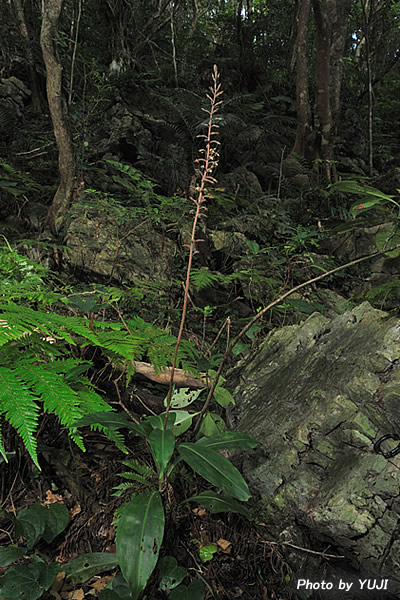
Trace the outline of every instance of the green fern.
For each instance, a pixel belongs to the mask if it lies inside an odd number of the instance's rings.
[[[16,197],[26,194],[32,194],[32,192],[39,192],[45,190],[45,187],[35,182],[28,174],[20,172],[4,161],[0,159],[0,192],[2,191],[7,192],[13,196]],[[0,110],[0,121],[1,119],[1,108]],[[0,130],[1,128],[1,122],[0,124]]]
[[[36,310],[10,302],[0,305],[0,413],[17,430],[34,462],[38,466],[36,434],[41,411],[55,414],[74,442],[84,451],[83,439],[72,425],[83,415],[112,409],[93,389],[84,374],[89,366],[88,362],[70,357],[70,345],[83,347],[89,345],[98,347],[106,355],[119,358],[123,364],[132,366],[134,360],[148,359],[158,371],[171,364],[176,339],[166,331],[144,321],[138,317],[126,321],[127,329],[124,324],[93,321],[91,329],[88,318],[64,315]],[[192,344],[183,343],[179,355],[180,363],[185,370],[195,373],[196,356]],[[105,428],[100,428],[120,449],[126,452],[122,436]],[[5,448],[0,445],[0,452],[6,460]]]
[[[117,475],[127,480],[129,480],[113,487],[115,491],[112,495],[118,497],[122,495],[125,491],[133,488],[137,488],[137,484],[148,486],[151,482],[155,480],[155,475],[152,469],[143,463],[136,460],[129,461],[121,461],[123,465],[131,469],[130,471],[126,471]]]
[[[38,466],[36,447],[38,446],[34,434],[37,426],[40,410],[35,396],[26,384],[15,376],[10,369],[0,367],[0,410],[13,427],[17,430],[21,437],[27,450],[37,466]],[[7,457],[3,446],[1,446],[0,451],[7,463]]]
[[[71,347],[83,349],[88,346],[96,347],[113,362],[130,375],[134,372],[134,360],[149,360],[157,371],[168,367],[172,362],[176,339],[166,330],[146,322],[138,317],[120,322],[106,322],[88,318],[87,310],[81,317],[51,312],[47,303],[50,297],[43,277],[47,273],[8,247],[0,250],[0,275],[6,273],[11,289],[17,281],[23,282],[24,273],[36,275],[31,281],[47,299],[41,303],[35,296],[40,311],[28,305],[15,304],[7,295],[7,286],[0,288],[0,379],[0,414],[17,431],[33,461],[39,466],[37,452],[37,431],[40,415],[45,412],[54,414],[76,444],[84,451],[83,439],[73,424],[85,415],[113,409],[94,389],[86,375],[91,363],[71,355]],[[198,375],[196,368],[197,357],[193,346],[188,342],[182,342],[178,358],[180,365],[187,371]],[[65,296],[52,291],[53,302],[64,313],[70,310],[71,298],[74,298],[74,311],[80,306],[76,301],[77,296]],[[106,427],[98,426],[122,451],[126,452],[122,435]],[[0,430],[0,451],[5,461],[7,456],[1,441]],[[28,296],[32,291],[27,288]]]
[[[1,346],[13,340],[19,340],[25,336],[39,330],[46,336],[54,337],[56,339],[62,339],[71,344],[75,344],[73,334],[83,337],[95,344],[97,340],[95,333],[89,329],[88,322],[76,317],[68,317],[54,313],[46,313],[34,310],[26,306],[19,306],[11,301],[6,304],[0,304],[0,346]]]

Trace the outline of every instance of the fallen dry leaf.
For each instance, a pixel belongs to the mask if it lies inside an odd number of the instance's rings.
[[[202,507],[196,507],[192,509],[192,511],[193,513],[199,516],[205,516],[207,513],[206,509]]]
[[[70,509],[70,513],[71,517],[72,518],[81,512],[81,505],[78,503],[77,503]]]
[[[232,543],[229,541],[222,538],[220,538],[216,543],[219,548],[225,553],[230,553],[232,548]]]
[[[97,592],[99,592],[103,590],[106,586],[115,576],[111,575],[107,576],[102,577],[92,584],[91,585],[90,587],[94,588]]]
[[[84,592],[82,588],[79,589],[74,591],[70,597],[69,595],[70,600],[84,600],[84,596],[85,596]]]
[[[55,494],[50,490],[46,490],[46,499],[43,504],[45,507],[45,505],[49,505],[55,503],[60,503],[64,504],[64,501],[61,495]]]
[[[51,591],[58,592],[59,592],[62,587],[64,583],[65,576],[65,572],[59,572],[56,576],[54,581],[51,587]]]

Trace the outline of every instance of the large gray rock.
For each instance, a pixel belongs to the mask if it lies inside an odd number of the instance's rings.
[[[176,253],[176,246],[171,240],[155,230],[145,219],[142,221],[129,219],[123,211],[129,212],[120,205],[109,204],[103,199],[101,205],[86,212],[82,209],[80,215],[78,209],[71,218],[64,241],[66,247],[64,256],[71,266],[95,274],[108,281],[116,280],[129,285],[139,281],[170,282]]]
[[[260,448],[244,458],[243,470],[258,501],[259,519],[264,522],[269,540],[286,541],[320,552],[330,546],[330,554],[343,555],[345,559],[335,561],[335,573],[329,574],[335,587],[320,598],[381,598],[377,591],[361,592],[355,576],[362,572],[368,578],[389,578],[388,590],[393,594],[400,594],[400,541],[399,537],[400,481],[400,455],[388,460],[374,451],[374,442],[383,434],[400,432],[400,321],[365,303],[330,320],[316,312],[300,325],[285,327],[271,334],[252,358],[244,361],[232,375],[237,384],[233,395],[238,405],[233,416],[235,429],[253,434],[260,441]],[[295,575],[291,580],[306,576],[318,583],[330,569],[322,566],[328,561],[318,555],[295,553],[292,558]],[[345,595],[337,589],[339,582],[335,577],[343,574],[350,565],[353,569],[353,590]],[[299,555],[309,557],[305,565]]]
[[[14,109],[16,116],[21,117],[25,104],[31,95],[31,91],[27,88],[23,82],[15,77],[8,78],[0,78],[0,106],[6,106],[2,103],[8,102],[10,107]]]

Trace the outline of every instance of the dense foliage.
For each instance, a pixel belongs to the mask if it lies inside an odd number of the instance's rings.
[[[381,308],[399,309],[400,288],[397,278],[370,281],[369,274],[355,267],[380,252],[387,260],[399,258],[399,121],[392,116],[400,114],[398,45],[399,2],[372,0],[144,0],[132,2],[104,0],[0,0],[5,32],[0,45],[2,64],[0,83],[0,289],[0,465],[12,464],[18,450],[34,480],[45,466],[48,449],[62,444],[70,455],[84,450],[94,431],[106,435],[116,452],[125,454],[119,484],[109,476],[104,487],[114,490],[116,521],[116,548],[112,552],[84,554],[63,565],[67,581],[82,581],[118,565],[122,573],[111,579],[100,600],[136,600],[147,588],[158,597],[205,599],[213,584],[182,567],[163,544],[190,501],[205,506],[210,513],[235,513],[248,520],[250,489],[228,453],[249,450],[257,444],[251,436],[229,432],[224,419],[234,401],[222,372],[238,357],[245,357],[272,327],[295,322],[316,311],[329,312],[327,287],[341,293],[350,305],[366,298]],[[61,495],[57,504],[19,503],[17,516],[11,496],[4,499],[9,512],[1,516],[14,543],[0,551],[0,567],[10,567],[0,580],[0,594],[13,599],[44,596],[61,572],[58,563],[34,548],[52,545],[71,523]],[[160,387],[169,379],[169,387],[153,407],[132,405],[141,366]],[[218,546],[200,542],[199,561],[211,562]],[[345,244],[361,238],[362,258]],[[175,369],[189,386],[173,388]]]

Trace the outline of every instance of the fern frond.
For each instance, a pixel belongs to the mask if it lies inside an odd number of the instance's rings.
[[[107,402],[98,394],[94,390],[88,380],[84,380],[81,386],[77,387],[77,391],[79,396],[82,415],[90,414],[100,412],[111,411],[113,410]]]
[[[19,379],[27,383],[35,395],[42,399],[44,408],[47,412],[55,414],[59,419],[61,424],[68,427],[82,416],[82,412],[80,408],[80,400],[76,391],[64,382],[64,378],[52,369],[52,364],[46,365],[35,365],[34,363],[24,360],[13,372]]]
[[[19,306],[10,301],[9,303],[0,305],[0,347],[10,341],[20,339],[26,335],[39,331],[48,336],[53,336],[58,339],[62,339],[71,344],[75,345],[73,334],[81,336],[95,344],[97,340],[95,333],[89,329],[81,318],[41,312],[25,306]]]
[[[127,460],[121,461],[121,464],[135,471],[145,477],[152,477],[154,474],[153,470],[149,466],[142,462],[136,459],[132,459],[134,460]]]
[[[96,345],[100,346],[104,349],[119,355],[129,360],[135,360],[143,353],[143,349],[146,344],[146,339],[143,337],[134,335],[130,335],[127,331],[122,331],[116,332],[114,331],[111,336],[109,332],[103,332],[99,333],[96,341]]]
[[[119,431],[108,428],[104,428],[103,431],[104,435],[111,441],[115,444],[115,446],[125,454],[127,454],[128,450],[125,445],[125,441],[122,433],[119,432]]]
[[[197,292],[205,288],[210,287],[217,283],[221,283],[221,275],[212,273],[207,267],[198,269],[192,267],[191,276],[191,282],[194,286]]]
[[[147,482],[147,478],[143,476],[136,473],[130,472],[122,472],[124,473],[119,473],[118,476],[128,480],[143,483]]]
[[[114,490],[116,490],[112,495],[111,493],[112,496],[119,497],[127,490],[131,489],[135,487],[133,483],[125,482],[113,487]]]
[[[9,423],[15,428],[21,437],[27,450],[35,464],[39,467],[37,455],[37,442],[34,434],[37,428],[40,409],[37,402],[38,398],[32,393],[27,384],[22,381],[9,369],[0,366],[0,412],[4,414]]]
[[[143,485],[147,485],[154,479],[155,475],[152,469],[145,464],[136,460],[121,461],[121,463],[132,470],[120,473],[119,472],[118,476],[128,480],[112,488],[117,491],[113,495],[118,497],[122,495],[123,492],[135,486],[135,482]]]
[[[5,462],[9,462],[8,461],[7,455],[2,441],[1,422],[0,425],[0,453],[3,458]]]

